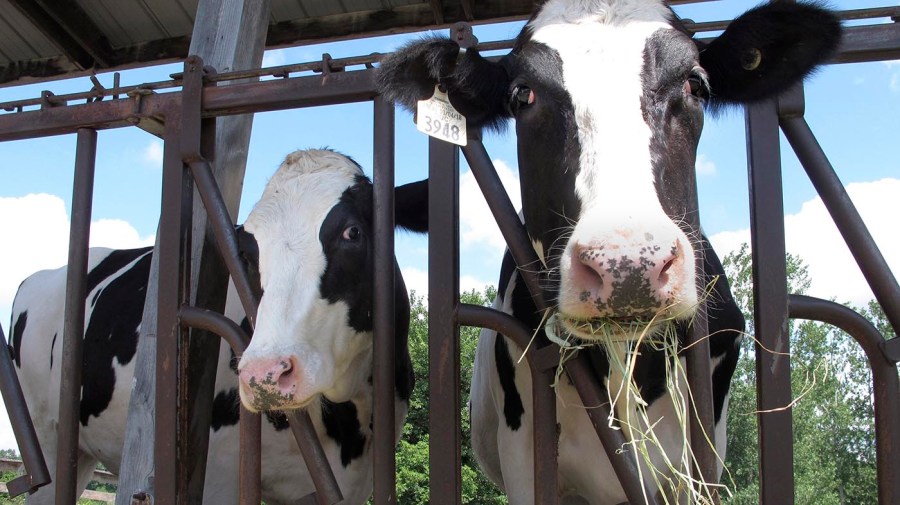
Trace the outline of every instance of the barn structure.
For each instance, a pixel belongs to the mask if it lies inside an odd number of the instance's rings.
[[[252,113],[351,102],[374,102],[377,261],[389,260],[393,251],[392,198],[394,159],[393,106],[378,98],[371,77],[380,55],[312,61],[259,70],[264,49],[447,27],[461,47],[508,49],[511,41],[477,42],[468,24],[526,19],[535,4],[530,0],[133,0],[117,3],[101,0],[0,0],[0,84],[7,86],[184,60],[184,71],[167,81],[135,86],[92,89],[61,97],[50,93],[0,105],[0,141],[78,133],[69,264],[85,264],[97,132],[115,128],[139,128],[165,140],[162,209],[151,286],[138,353],[142,357],[129,420],[129,432],[117,504],[197,503],[201,497],[216,352],[209,349],[219,341],[188,334],[187,326],[216,332],[239,352],[247,337],[219,316],[191,308],[191,304],[221,312],[229,273],[243,287],[250,314],[254,297],[239,261],[232,226],[244,169]],[[829,302],[787,294],[778,131],[781,127],[829,209],[895,331],[900,333],[900,289],[803,118],[803,90],[747,108],[754,266],[764,265],[768,275],[754,278],[757,337],[762,347],[787,350],[787,318],[817,319],[843,328],[865,349],[874,377],[879,493],[881,505],[900,505],[900,396],[896,365],[900,358],[900,340],[887,340],[859,315]],[[429,256],[430,347],[442,350],[431,354],[431,447],[431,474],[450,477],[431,481],[431,503],[460,503],[459,370],[458,325],[500,328],[512,338],[530,339],[515,323],[490,310],[460,304],[458,261],[458,147],[431,139],[429,163],[432,235]],[[13,494],[55,484],[58,504],[74,503],[83,317],[75,303],[67,307],[63,371],[68,380],[61,387],[58,478],[51,484],[7,353],[0,353],[0,383],[28,472],[8,485]],[[393,427],[392,306],[376,304],[376,384],[374,504],[392,503],[395,492]],[[833,63],[900,59],[900,7],[845,10],[841,19],[854,20]],[[761,504],[793,503],[791,436],[790,408],[759,415]],[[534,254],[476,131],[464,152],[519,263],[534,263]],[[538,503],[556,504],[555,417],[553,392],[546,386],[534,399],[546,405],[535,425],[536,474]],[[790,404],[790,362],[786,357],[757,351],[760,412]],[[341,495],[302,414],[293,415],[291,424],[309,466],[318,476],[316,494],[307,498],[308,503],[336,503]],[[259,503],[259,417],[242,412],[242,504]],[[632,503],[643,503],[643,493],[630,459],[614,454],[624,439],[606,426],[605,415],[599,412],[593,421]],[[600,405],[598,388],[577,358],[565,364],[586,405]],[[558,361],[558,351],[546,342],[529,357],[534,374],[549,384]],[[70,268],[68,293],[74,300],[84,299],[85,272]],[[377,300],[392,300],[392,277],[376,277]],[[684,22],[697,35],[722,29],[728,22]],[[710,396],[709,383],[698,380],[691,385],[699,405]],[[705,474],[715,465],[712,454],[699,457]],[[199,279],[210,289],[191,294]],[[688,367],[699,370],[703,360],[694,359]],[[671,0],[676,5],[710,0]],[[224,265],[217,260],[216,247],[224,254]],[[709,352],[697,344],[695,355]],[[155,432],[152,441],[138,434]],[[201,201],[191,201],[195,187]]]

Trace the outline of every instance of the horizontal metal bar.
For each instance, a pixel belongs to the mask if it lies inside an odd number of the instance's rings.
[[[209,310],[185,305],[180,308],[178,316],[183,325],[198,329],[206,330],[214,333],[225,339],[237,356],[240,357],[246,349],[250,342],[250,338],[239,325],[230,319],[219,313]]]

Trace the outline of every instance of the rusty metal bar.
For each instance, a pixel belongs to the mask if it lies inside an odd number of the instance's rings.
[[[547,309],[544,293],[540,286],[539,271],[543,270],[543,264],[535,252],[522,222],[509,199],[493,164],[480,138],[480,132],[473,132],[469,137],[467,145],[461,149],[494,217],[512,255],[518,267],[519,274],[525,282],[536,306],[541,310]]]
[[[239,492],[239,505],[258,505],[261,500],[261,414],[249,412],[241,403],[240,409]],[[225,340],[235,353],[238,360],[250,342],[250,338],[243,329],[225,316],[209,310],[187,306],[182,306],[178,314],[182,325],[205,330],[216,334]]]
[[[900,334],[900,288],[895,277],[829,161],[804,118],[800,116],[781,118],[781,127],[834,221],[863,274],[896,333]]]
[[[60,392],[57,432],[56,489],[56,505],[64,505],[75,502],[77,495],[78,446],[85,322],[85,301],[87,294],[88,251],[96,154],[97,130],[83,128],[78,130],[70,230],[63,338]]]
[[[876,459],[879,505],[895,505],[900,502],[900,460],[896,455],[900,447],[900,380],[898,376],[896,363],[887,359],[883,352],[884,338],[867,319],[845,306],[833,302],[800,295],[790,295],[789,300],[790,317],[820,321],[836,326],[851,335],[864,350],[873,374],[876,445]]]
[[[26,473],[7,482],[7,486],[10,497],[14,497],[27,492],[31,493],[41,487],[50,483],[51,479],[18,378],[9,352],[0,352],[0,390]],[[7,339],[0,324],[0,344],[8,350]]]
[[[374,262],[373,323],[374,328],[373,371],[374,402],[373,429],[374,505],[396,504],[395,417],[395,352],[396,346],[395,337],[394,214],[394,180],[395,148],[394,128],[395,110],[393,104],[379,97],[374,100]]]
[[[794,499],[793,452],[785,449],[792,446],[791,389],[787,303],[787,283],[782,181],[777,110],[775,100],[767,100],[747,107],[746,118],[750,200],[754,309],[756,339],[757,405],[758,409],[760,460],[760,502],[768,504],[792,504]]]
[[[458,219],[459,157],[457,146],[429,137],[429,253],[428,257],[429,271],[429,378],[430,410],[429,419],[430,475],[441,477],[430,479],[430,503],[435,505],[454,504],[459,505],[461,493],[461,453],[459,369],[459,332],[457,311],[459,303],[459,225]]]
[[[525,355],[531,370],[533,401],[532,421],[533,425],[533,481],[535,502],[539,505],[556,505],[559,499],[558,492],[558,469],[557,465],[558,447],[556,400],[555,392],[551,385],[553,381],[556,365],[552,361],[548,363],[537,363],[535,351]],[[528,347],[533,331],[520,321],[510,315],[490,308],[468,304],[459,304],[459,324],[492,329],[497,332],[496,338],[511,338],[522,350]],[[559,356],[554,348],[551,352]]]
[[[190,164],[191,173],[201,199],[206,210],[212,231],[219,249],[230,274],[244,310],[253,328],[256,324],[256,317],[259,301],[259,294],[254,292],[245,264],[241,261],[238,243],[233,221],[229,214],[222,195],[213,175],[210,165],[206,160],[194,160]]]
[[[153,504],[158,505],[173,505],[177,504],[179,423],[178,416],[178,376],[179,350],[184,336],[176,317],[179,307],[189,301],[190,236],[192,207],[192,184],[182,162],[180,144],[181,134],[180,119],[169,116],[167,121],[164,149],[162,196],[159,235],[159,284],[157,300],[157,321],[156,396],[155,400],[156,414],[154,449],[154,489]]]
[[[617,477],[630,503],[637,504],[656,505],[657,501],[652,493],[644,488],[643,483],[638,479],[637,454],[627,446],[625,438],[621,430],[614,430],[608,426],[610,407],[609,400],[600,394],[601,389],[584,353],[580,353],[573,358],[566,361],[565,365],[566,371],[576,388],[596,433],[600,439]]]
[[[332,505],[343,500],[343,496],[322,448],[311,419],[307,411],[305,409],[285,412],[287,416],[291,430],[299,446],[312,478],[316,491],[315,496],[317,505]],[[325,468],[328,471],[318,472],[313,469]]]

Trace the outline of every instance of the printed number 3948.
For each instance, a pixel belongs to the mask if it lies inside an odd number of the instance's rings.
[[[448,123],[443,123],[439,120],[426,116],[426,120],[428,132],[440,135],[446,138],[451,138],[454,140],[459,140],[460,128],[456,125],[451,125]]]

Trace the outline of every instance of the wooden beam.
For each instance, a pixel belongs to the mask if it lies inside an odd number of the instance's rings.
[[[472,21],[475,19],[474,14],[474,0],[461,0],[462,9],[464,14],[467,21]]]
[[[46,0],[9,0],[11,4],[30,20],[36,27],[74,63],[83,69],[95,67],[104,68],[110,65],[111,48],[99,28],[74,0],[59,0],[51,2]]]
[[[271,0],[200,0],[189,53],[199,55],[205,63],[221,72],[257,68],[261,65]],[[215,372],[218,355],[218,339],[192,336],[190,348],[184,349],[191,373],[187,383],[191,396],[188,408],[193,415],[188,434],[178,438],[193,442],[192,448],[182,451],[193,459],[184,463],[187,490],[186,503],[199,503],[202,498]],[[154,397],[155,378],[152,367],[136,367],[135,388],[143,393],[132,396],[117,504],[128,505],[133,494],[139,491],[152,491],[153,446],[144,439],[152,439],[154,417],[139,410],[147,410],[146,400]],[[223,117],[217,120],[213,163],[216,177],[230,214],[234,220],[238,213],[253,115]],[[191,278],[197,298],[199,304],[223,311],[228,276],[211,243],[207,243],[207,220],[198,198],[195,198]],[[137,358],[138,362],[156,361],[153,337],[157,331],[146,322],[156,320],[155,308],[148,304],[145,312]],[[151,269],[151,290],[156,271],[155,262]]]

